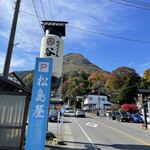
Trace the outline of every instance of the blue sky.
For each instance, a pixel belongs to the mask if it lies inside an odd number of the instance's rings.
[[[103,69],[110,72],[115,69],[119,67],[124,66],[130,67],[136,70],[136,72],[142,76],[144,71],[150,67],[150,44],[128,41],[95,34],[72,28],[70,26],[90,31],[112,35],[127,38],[146,41],[150,41],[150,11],[148,11],[136,8],[118,4],[107,0],[50,0],[53,18],[54,21],[68,21],[68,25],[66,27],[66,37],[63,37],[64,43],[64,55],[71,53],[80,53],[91,62]],[[20,10],[16,33],[15,42],[13,43],[21,43],[13,48],[13,52],[10,71],[17,71],[30,70],[34,69],[35,62],[35,58],[40,56],[40,50],[41,40],[44,35],[41,30],[40,25],[36,17],[35,12],[33,5],[32,0],[22,0]],[[14,0],[0,0],[0,21],[1,19],[0,28],[0,72],[2,72],[6,53],[12,18],[13,16]],[[42,0],[45,15],[47,20],[52,20],[50,9],[48,4],[48,0]],[[44,20],[44,16],[41,5],[40,0],[34,0],[37,11],[39,16]],[[140,0],[146,3],[146,0]]]

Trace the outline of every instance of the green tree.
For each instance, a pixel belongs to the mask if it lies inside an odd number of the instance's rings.
[[[137,86],[133,84],[133,80],[130,78],[128,78],[122,88],[122,90],[121,88],[118,94],[116,94],[116,96],[114,100],[114,102],[119,104],[121,105],[125,103],[128,104],[136,103],[135,102],[134,98],[136,97],[137,87]]]
[[[33,73],[29,73],[26,77],[23,78],[23,81],[28,88],[31,89],[32,89],[33,81],[34,74]]]
[[[90,74],[86,73],[83,71],[81,71],[79,75],[79,76],[85,80],[87,80]]]

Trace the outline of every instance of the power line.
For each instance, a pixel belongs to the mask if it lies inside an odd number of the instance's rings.
[[[42,32],[43,34],[42,26],[41,28],[41,23],[39,19],[39,18],[35,5],[34,0],[32,0],[32,1],[34,8],[36,16],[38,20],[38,22],[40,26]]]
[[[132,0],[141,4],[149,5],[150,7],[150,3],[146,2],[139,1],[137,0]]]
[[[21,12],[28,15],[35,17],[37,17],[37,16],[31,13],[21,10],[19,11]],[[43,19],[45,19],[39,16],[38,17],[38,18]]]
[[[138,6],[125,3],[116,1],[114,0],[107,0],[113,2],[124,5],[133,7],[145,10],[150,11],[150,9]]]
[[[50,0],[48,0],[49,7],[51,15],[51,16],[53,22],[53,15],[51,5]]]
[[[135,42],[141,43],[150,44],[150,41],[146,41],[133,39],[121,37],[107,34],[103,33],[99,33],[94,31],[90,31],[88,30],[75,27],[67,25],[68,27],[79,30],[90,33],[100,35],[109,37],[118,39],[130,41]],[[37,17],[37,16],[36,16],[30,13],[20,10],[20,11],[24,13],[32,16]],[[38,16],[38,17],[38,18],[43,19],[43,18]]]
[[[120,0],[123,1],[134,4],[147,7],[150,7],[150,2],[149,4],[147,3],[141,3],[140,1],[136,1],[126,0]]]
[[[150,41],[146,41],[133,39],[121,37],[107,34],[103,33],[99,33],[94,31],[91,31],[79,28],[67,25],[68,27],[79,30],[90,33],[100,35],[109,37],[113,38],[122,39],[120,40],[125,40],[129,41],[142,43],[149,44],[150,44]],[[32,16],[36,17],[38,17],[30,13],[20,10],[20,11],[24,13]],[[38,18],[42,19],[44,18],[40,17]]]
[[[41,5],[43,14],[46,21],[46,18],[43,7],[42,0],[40,0]]]
[[[35,43],[34,42],[30,35],[30,33],[26,25],[22,15],[20,13],[22,21],[25,27],[26,31],[27,32],[30,39],[35,49],[36,49]]]
[[[113,35],[105,34],[106,33],[101,33],[93,31],[89,31],[89,30],[79,28],[67,25],[69,27],[74,29],[79,30],[93,34],[104,36],[105,36],[118,39],[130,41],[135,42],[147,44],[150,44],[150,41],[146,41],[133,39],[122,37],[117,36]]]
[[[133,85],[122,89],[118,90],[118,92],[124,90],[138,86],[142,83],[147,83],[147,81],[143,81],[138,84]]]

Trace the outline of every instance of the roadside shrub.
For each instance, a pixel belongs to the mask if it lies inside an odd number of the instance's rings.
[[[123,111],[131,113],[136,113],[138,110],[136,105],[134,104],[123,104],[121,107]]]

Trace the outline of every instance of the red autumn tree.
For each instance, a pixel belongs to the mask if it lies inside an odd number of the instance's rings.
[[[134,104],[123,104],[121,107],[123,111],[131,113],[134,113],[138,111],[137,106]]]

